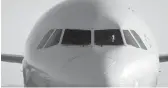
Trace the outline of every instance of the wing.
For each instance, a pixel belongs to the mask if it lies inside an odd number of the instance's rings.
[[[1,54],[1,61],[15,63],[22,63],[22,61],[24,57],[22,55],[18,55],[6,54]]]
[[[159,61],[162,62],[168,62],[168,55],[160,55],[159,57]]]
[[[22,55],[18,55],[6,54],[1,54],[1,61],[9,62],[16,63],[22,63],[22,61],[24,57]],[[162,62],[168,62],[168,55],[160,55],[159,57],[159,61]]]

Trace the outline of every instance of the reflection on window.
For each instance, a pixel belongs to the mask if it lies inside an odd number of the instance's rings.
[[[125,38],[127,44],[130,45],[134,46],[138,48],[140,47],[138,45],[128,30],[123,30],[123,31]]]
[[[118,29],[106,29],[102,30],[95,30],[95,35],[94,33],[95,40],[96,41],[94,41],[96,45],[123,45],[123,41],[120,30]]]
[[[59,43],[62,31],[62,29],[56,29],[52,34],[48,40],[46,46],[45,44],[45,48],[47,48],[51,46],[57,45]]]
[[[45,35],[42,40],[41,40],[39,45],[38,45],[37,49],[39,49],[43,48],[43,47],[51,35],[53,33],[54,29],[50,29],[52,30],[48,30],[50,31],[46,34]]]
[[[91,31],[89,30],[83,30],[77,29],[79,30],[75,29],[66,29],[64,33],[63,40],[62,39],[62,44],[73,45],[87,45],[91,44]]]
[[[131,30],[131,32],[139,44],[141,48],[147,50],[146,46],[145,45],[138,34],[133,30]]]

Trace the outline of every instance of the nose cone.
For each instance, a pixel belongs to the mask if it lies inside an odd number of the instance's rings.
[[[116,83],[116,82],[120,83],[122,82],[116,81],[120,79],[119,76],[120,76],[123,69],[123,65],[121,64],[120,66],[120,62],[121,61],[118,60],[122,58],[118,57],[121,46],[115,46],[111,47],[107,46],[99,47],[101,46],[94,46],[94,47],[86,49],[85,50],[80,56],[76,56],[73,58],[69,58],[69,62],[67,59],[67,63],[61,68],[61,74],[65,76],[63,77],[67,77],[66,80],[67,83],[74,84],[87,87],[85,86],[103,87],[112,86],[114,82],[115,85]],[[119,61],[119,62],[115,62],[118,61]]]
[[[73,57],[73,61],[70,57],[69,59],[71,59],[71,61],[67,61],[67,63],[61,68],[61,72],[64,77],[67,77],[66,82],[70,84],[76,85],[82,87],[102,87],[106,86],[106,78],[104,74],[105,70],[104,69],[104,58],[103,56],[99,54],[94,52],[95,51],[89,50],[91,51],[88,51],[84,53],[80,56],[78,56],[74,58]]]

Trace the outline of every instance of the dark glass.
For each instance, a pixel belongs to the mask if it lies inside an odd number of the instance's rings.
[[[56,29],[53,34],[52,34],[47,42],[47,45],[46,43],[45,48],[47,48],[51,46],[57,45],[59,43],[62,31],[62,29]]]
[[[96,30],[94,31],[94,35],[95,41],[94,41],[96,45],[123,45],[124,44],[123,41],[120,30],[118,29],[106,29],[102,30]]]
[[[127,44],[130,45],[134,46],[138,48],[140,47],[138,45],[128,30],[123,30],[124,36]]]
[[[42,40],[41,40],[39,45],[38,45],[37,49],[39,49],[43,48],[43,47],[51,35],[53,33],[54,29],[52,29],[48,31],[46,35],[45,33],[45,35]]]
[[[64,36],[63,37],[62,44],[75,45],[87,45],[91,44],[91,31],[89,30],[85,30],[77,29],[79,30],[75,29],[65,29]]]
[[[131,30],[131,32],[139,44],[141,48],[147,50],[146,46],[145,45],[138,34],[133,30]]]

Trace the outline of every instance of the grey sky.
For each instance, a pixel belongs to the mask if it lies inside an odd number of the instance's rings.
[[[24,52],[24,50],[25,42],[33,26],[39,18],[45,12],[50,8],[56,4],[56,3],[61,0],[2,0],[2,33],[2,46],[1,44],[2,49],[1,52],[3,53],[16,54],[23,54]],[[130,4],[130,5],[137,13],[141,15],[152,30],[157,41],[157,45],[158,43],[160,53],[167,53],[168,55],[168,36],[167,31],[168,33],[168,28],[166,24],[168,24],[168,9],[167,11],[168,5],[168,0],[120,0],[121,1],[125,3],[125,4]]]

